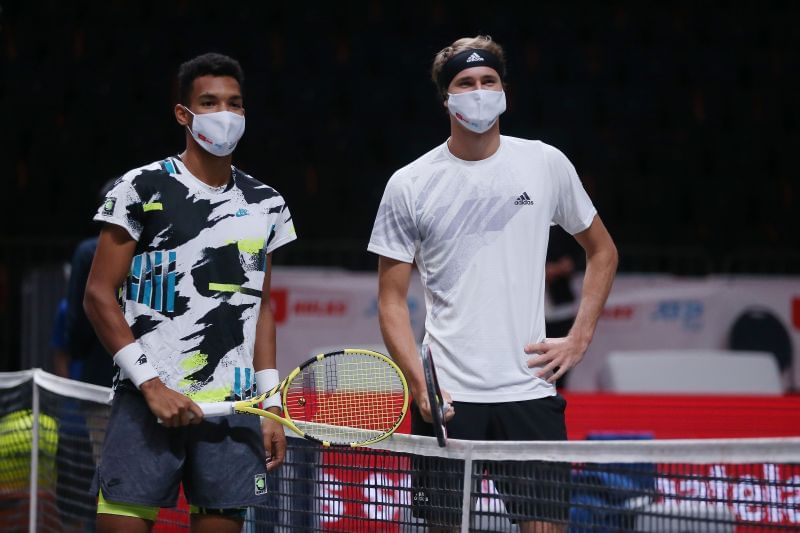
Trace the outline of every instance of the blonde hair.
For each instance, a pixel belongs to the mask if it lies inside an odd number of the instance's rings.
[[[437,53],[434,59],[431,71],[431,77],[439,93],[443,97],[447,96],[447,87],[441,87],[439,78],[443,67],[447,62],[451,58],[462,51],[472,49],[479,49],[486,50],[496,56],[500,61],[505,71],[505,57],[503,48],[488,35],[479,35],[472,37],[460,38]],[[501,78],[505,72],[499,72]]]

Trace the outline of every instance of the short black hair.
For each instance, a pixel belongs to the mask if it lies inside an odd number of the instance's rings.
[[[208,75],[215,76],[230,76],[237,80],[240,86],[243,87],[244,76],[243,71],[238,61],[228,56],[217,53],[206,53],[184,62],[179,68],[178,73],[178,92],[180,103],[187,104],[193,86],[193,82],[196,78]]]

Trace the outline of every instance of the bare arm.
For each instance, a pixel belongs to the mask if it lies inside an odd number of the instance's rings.
[[[276,330],[274,318],[270,302],[271,278],[271,254],[268,254],[265,276],[262,286],[261,304],[257,321],[254,345],[254,355],[253,364],[256,372],[263,370],[276,368]],[[267,418],[262,418],[262,434],[267,460],[267,470],[271,471],[282,464],[285,457],[286,441],[283,426],[279,423]],[[268,410],[279,415],[281,410],[277,407],[269,407]],[[259,393],[267,392],[259,390]]]
[[[424,377],[415,339],[411,325],[407,297],[412,269],[412,264],[399,261],[381,256],[379,260],[379,287],[378,306],[380,326],[385,345],[395,361],[401,369],[407,380],[412,394],[425,420],[430,421],[430,410]],[[445,415],[447,419],[452,418],[454,410],[450,409]],[[451,401],[446,391],[441,391],[447,402]]]
[[[543,376],[557,367],[560,367],[546,381],[553,383],[565,373],[581,361],[593,337],[598,320],[601,314],[612,285],[618,262],[617,251],[612,239],[598,215],[595,217],[590,227],[574,236],[586,253],[587,263],[579,307],[576,318],[568,336],[562,339],[548,339],[543,343],[530,344],[525,347],[525,352],[531,354],[535,353],[540,354],[528,360],[528,367],[545,365],[539,372],[539,376]]]
[[[106,224],[101,231],[95,255],[87,282],[83,303],[86,314],[92,324],[99,339],[109,353],[114,354],[127,345],[134,342],[134,337],[123,315],[116,298],[117,291],[124,281],[129,271],[136,243],[124,229],[118,226]]]
[[[594,334],[597,323],[609,295],[618,264],[618,254],[612,239],[600,218],[596,216],[591,226],[586,230],[574,236],[586,253],[587,261],[579,308],[574,324],[569,334],[578,338],[587,348]]]
[[[253,362],[255,371],[266,369],[276,369],[276,331],[274,319],[270,303],[271,277],[271,254],[268,254],[266,271],[262,287],[261,303],[256,328],[254,351],[254,358]]]
[[[106,224],[101,231],[97,248],[87,282],[84,298],[84,309],[100,341],[110,354],[115,354],[122,348],[136,341],[117,302],[116,293],[128,274],[136,243],[124,229],[112,224]],[[141,384],[140,389],[152,412],[169,427],[201,422],[203,415],[198,406],[187,397],[166,387],[160,379],[154,378]]]

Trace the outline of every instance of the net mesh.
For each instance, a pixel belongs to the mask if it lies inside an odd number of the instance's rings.
[[[731,531],[797,531],[800,526],[800,438],[678,441],[630,441],[547,443],[473,443],[451,440],[443,450],[433,439],[398,435],[371,448],[327,449],[301,439],[291,438],[285,464],[267,477],[268,493],[262,505],[248,510],[244,531],[426,531],[428,526],[437,525],[464,531],[519,531],[519,523],[539,519],[564,525],[563,531]],[[95,498],[89,491],[110,408],[103,402],[108,391],[54,378],[35,370],[26,374],[0,375],[0,531],[27,531],[31,522],[37,531],[93,530]],[[188,506],[182,497],[176,509],[162,509],[154,531],[174,531],[188,528]],[[36,440],[39,454],[30,454]]]

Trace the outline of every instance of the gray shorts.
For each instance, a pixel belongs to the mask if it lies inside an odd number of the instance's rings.
[[[100,463],[96,471],[93,486],[94,493],[101,489],[105,501],[160,507],[175,507],[181,482],[188,502],[196,506],[221,509],[251,506],[262,502],[267,491],[265,457],[259,416],[239,415],[206,419],[202,423],[179,428],[167,428],[159,424],[139,392],[122,386],[118,388],[115,394]]]

